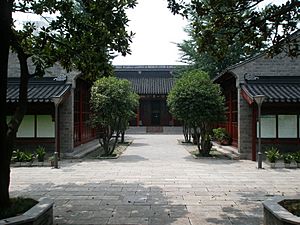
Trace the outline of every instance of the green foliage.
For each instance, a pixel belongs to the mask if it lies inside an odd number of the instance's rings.
[[[300,163],[300,151],[296,152],[293,154],[293,157],[296,163]]]
[[[255,49],[251,52],[246,52],[246,46],[238,42],[240,41],[235,41],[230,47],[227,53],[221,60],[214,57],[208,52],[199,52],[197,41],[198,37],[194,33],[193,26],[194,22],[193,18],[189,20],[190,25],[184,30],[188,34],[188,38],[181,43],[177,44],[178,47],[181,54],[181,61],[189,65],[185,70],[189,70],[198,69],[207,72],[211,78],[215,77],[217,74],[229,66],[239,62],[246,58],[251,56],[258,52],[261,49]]]
[[[281,156],[278,149],[275,147],[270,147],[266,149],[265,153],[267,158],[270,163],[275,163]]]
[[[232,143],[232,139],[230,135],[226,130],[225,128],[217,128],[213,129],[213,136],[216,140],[222,144],[226,144],[230,145]]]
[[[201,136],[202,153],[206,155],[208,150],[205,146],[210,146],[205,141],[209,141],[210,133],[212,129],[212,125],[225,119],[224,112],[225,114],[224,99],[218,85],[212,83],[207,73],[197,70],[193,70],[183,74],[181,78],[177,80],[173,88],[168,95],[167,101],[170,111],[174,117],[182,121],[190,127],[193,128],[193,133],[197,140]],[[200,147],[198,143],[199,152],[200,151]]]
[[[207,74],[207,73],[198,70],[194,70],[184,74],[181,78],[177,80],[173,88],[170,92],[167,100],[170,111],[177,119],[185,121],[192,127],[195,126],[199,126],[203,123],[207,122],[212,123],[222,121],[224,118],[224,98],[222,97],[220,89],[218,85],[212,83]]]
[[[135,115],[134,111],[138,104],[138,95],[133,92],[129,81],[124,79],[118,79],[114,77],[106,77],[100,79],[95,82],[91,90],[91,101],[90,99],[92,114],[92,123],[97,127],[101,126],[104,130],[103,135],[100,139],[100,143],[104,149],[106,156],[112,154],[115,147],[115,143],[110,149],[109,142],[114,132],[116,133],[116,144],[120,133],[127,127],[129,119]]]
[[[197,52],[204,56],[207,54],[217,60],[223,61],[235,48],[240,46],[245,54],[251,54],[259,50],[263,50],[267,47],[273,46],[269,50],[270,56],[287,49],[289,55],[294,56],[299,55],[299,47],[287,36],[297,30],[299,22],[300,16],[300,5],[299,1],[287,1],[283,4],[279,5],[272,3],[263,6],[264,0],[252,0],[248,1],[244,0],[234,0],[230,1],[216,0],[193,1],[189,2],[173,0],[168,0],[171,11],[175,14],[180,14],[191,19],[192,34],[195,39]],[[287,44],[288,48],[283,48],[283,44]]]
[[[25,212],[31,208],[39,202],[29,198],[23,198],[17,197],[19,198],[14,198],[10,199],[10,206],[6,208],[1,208],[0,206],[0,220],[7,218],[13,217],[21,214]]]
[[[74,0],[60,1],[56,0],[50,1],[22,1],[16,2],[13,11],[36,14],[45,18],[44,25],[40,27],[34,22],[26,22],[21,29],[13,29],[14,35],[12,45],[13,49],[18,53],[23,50],[27,57],[31,57],[36,67],[35,75],[42,76],[45,68],[52,66],[57,61],[68,70],[76,69],[84,73],[89,79],[93,80],[104,75],[112,72],[111,60],[115,57],[116,53],[120,53],[124,56],[130,52],[129,46],[134,33],[126,31],[128,20],[126,13],[127,8],[133,8],[136,4],[136,0],[120,1],[116,0],[108,1],[104,0],[94,1],[88,1]]]
[[[14,151],[13,150],[12,161],[17,162],[31,162],[35,159],[35,155],[31,153],[25,151],[21,151],[18,149]]]
[[[38,146],[35,153],[36,153],[36,156],[39,162],[43,162],[44,160],[44,158],[46,154],[45,148],[41,146]]]
[[[282,158],[284,162],[284,163],[289,164],[294,160],[293,154],[289,153],[284,153],[283,155],[282,153]]]

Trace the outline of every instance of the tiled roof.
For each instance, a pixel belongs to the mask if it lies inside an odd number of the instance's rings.
[[[41,78],[37,79],[32,79],[29,81],[28,88],[28,102],[52,102],[51,98],[55,96],[61,96],[65,94],[70,88],[71,86],[63,81],[56,81],[52,79],[54,78]],[[18,102],[19,92],[19,79],[17,78],[11,78],[8,80],[7,97],[7,102]]]
[[[241,87],[249,97],[252,98],[256,95],[265,95],[266,97],[265,102],[279,102],[283,103],[296,102],[300,102],[300,77],[261,77],[257,80],[246,81],[248,82]]]
[[[253,56],[243,60],[242,61],[235,64],[229,66],[218,74],[213,78],[213,81],[216,82],[220,79],[226,74],[232,72],[232,70],[233,70],[240,67],[244,66],[244,65],[249,63],[258,59],[266,56],[268,52],[264,51]],[[293,33],[289,35],[289,40],[296,40],[300,38],[300,28]]]
[[[115,71],[117,77],[123,79],[129,80],[132,84],[133,89],[137,94],[144,95],[156,94],[159,95],[164,95],[168,94],[172,87],[173,87],[174,81],[173,75],[172,75],[174,68],[153,68],[155,69],[147,68],[124,68],[120,69],[116,68]]]

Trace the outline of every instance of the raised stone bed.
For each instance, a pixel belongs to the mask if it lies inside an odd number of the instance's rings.
[[[36,205],[29,210],[27,211],[23,214],[18,216],[0,220],[0,225],[52,225],[53,223],[53,201],[49,199],[45,198],[41,198]]]
[[[264,212],[264,225],[300,225],[300,217],[294,215],[279,204],[281,202],[285,200],[299,200],[300,196],[294,197],[282,197],[278,196],[263,202]]]

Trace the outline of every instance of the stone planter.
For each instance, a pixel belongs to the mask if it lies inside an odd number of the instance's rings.
[[[271,162],[270,164],[270,168],[275,168],[276,167],[276,163],[275,162]]]
[[[278,196],[271,199],[266,200],[263,204],[264,218],[264,225],[300,225],[300,217],[294,215],[287,210],[282,206],[279,203],[285,200],[291,200],[300,199],[300,196],[294,197],[288,197]]]
[[[53,225],[53,204],[54,204],[52,200],[45,198],[40,198],[37,204],[29,210],[27,211],[23,214],[15,217],[11,217],[6,219],[0,220],[0,225],[49,225]]]
[[[32,163],[34,162],[21,162],[21,166],[28,167],[32,166]]]
[[[284,167],[286,168],[290,168],[291,166],[291,164],[289,163],[284,163]]]

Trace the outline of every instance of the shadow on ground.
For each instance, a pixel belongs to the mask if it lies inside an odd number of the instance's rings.
[[[186,218],[187,210],[186,205],[172,205],[171,202],[160,187],[156,186],[147,186],[142,183],[135,182],[129,183],[116,182],[111,180],[89,183],[78,183],[56,184],[52,183],[38,184],[33,184],[17,191],[10,193],[14,196],[18,196],[31,197],[37,199],[41,197],[47,197],[53,199],[55,203],[54,208],[54,216],[55,224],[63,225],[64,224],[95,224],[99,225],[104,224],[140,224],[138,225],[149,224],[153,225],[172,224],[182,218]]]

